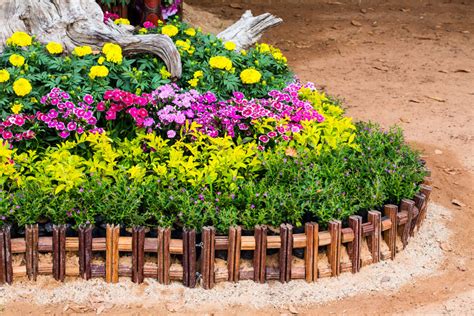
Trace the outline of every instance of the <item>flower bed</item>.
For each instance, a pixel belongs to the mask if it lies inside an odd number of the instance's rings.
[[[162,61],[147,55],[125,57],[119,45],[108,43],[97,53],[89,47],[76,47],[71,55],[66,55],[58,43],[41,44],[27,34],[18,32],[11,37],[0,61],[5,68],[0,70],[1,143],[0,148],[0,225],[8,226],[2,237],[3,279],[10,282],[14,275],[26,274],[32,279],[39,273],[53,271],[56,278],[63,279],[66,274],[88,277],[105,275],[108,281],[116,281],[119,275],[131,275],[137,283],[146,275],[165,280],[180,278],[190,287],[195,283],[196,259],[199,255],[205,287],[212,287],[214,268],[215,251],[227,249],[227,279],[235,281],[241,267],[237,264],[241,250],[253,250],[253,280],[263,281],[276,275],[265,266],[266,249],[280,249],[278,265],[280,281],[289,281],[294,273],[291,267],[293,248],[306,248],[306,270],[294,274],[313,281],[319,246],[330,245],[328,255],[334,275],[339,274],[340,243],[360,243],[362,234],[370,234],[372,256],[376,262],[381,233],[390,229],[388,245],[393,256],[395,229],[400,223],[403,245],[413,229],[413,217],[421,219],[429,189],[421,185],[427,173],[418,153],[404,143],[402,132],[396,128],[385,131],[373,123],[352,123],[338,103],[308,83],[302,83],[293,77],[281,51],[264,43],[245,51],[235,51],[235,43],[223,41],[179,21],[164,25],[146,23],[139,33],[161,33],[171,37],[180,51],[183,63],[183,77],[173,82]],[[413,207],[414,202],[403,202],[397,224],[393,211],[387,211],[390,221],[371,211],[389,204],[398,205],[404,198],[416,200],[417,208]],[[66,251],[78,251],[79,270],[66,268]],[[10,236],[12,253],[25,253],[26,267],[11,267]],[[132,262],[127,269],[119,264],[119,251],[132,252]],[[53,251],[53,263],[42,267],[39,253]],[[94,251],[105,251],[106,262],[90,263]],[[153,253],[155,266],[148,271],[144,252]],[[351,250],[352,270],[359,266],[357,252]],[[272,236],[266,227],[280,227],[279,236]],[[132,236],[127,236],[116,227],[130,227]],[[255,229],[253,240],[239,232]],[[330,243],[319,243],[329,234],[318,230],[329,230]],[[304,239],[293,227],[306,228]],[[200,239],[204,248],[197,252],[195,245]],[[227,239],[214,236],[229,233]],[[350,224],[352,232],[341,228]],[[170,256],[181,255],[181,261]]]

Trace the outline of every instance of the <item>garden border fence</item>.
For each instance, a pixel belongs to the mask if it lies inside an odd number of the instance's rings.
[[[280,224],[279,234],[265,225],[256,225],[252,236],[245,235],[241,227],[230,227],[227,236],[218,236],[214,227],[203,227],[200,244],[196,244],[196,230],[183,229],[182,239],[172,238],[170,228],[157,228],[157,237],[147,238],[143,227],[132,228],[132,236],[120,236],[120,225],[106,225],[106,238],[93,238],[91,225],[78,228],[78,237],[66,237],[66,225],[54,226],[52,237],[39,237],[38,225],[25,226],[25,238],[11,238],[11,228],[7,226],[0,229],[0,283],[10,283],[22,276],[34,281],[40,275],[52,275],[56,280],[64,281],[66,276],[87,279],[98,277],[112,283],[118,282],[120,277],[130,277],[134,283],[142,283],[146,277],[157,279],[159,283],[168,284],[172,281],[181,281],[185,286],[194,288],[199,282],[204,289],[209,289],[219,282],[226,281],[253,280],[261,284],[270,279],[285,282],[298,279],[314,282],[319,278],[339,275],[344,272],[356,273],[365,265],[387,259],[394,259],[397,252],[405,248],[409,240],[419,228],[426,216],[428,201],[432,190],[430,178],[426,178],[420,192],[413,200],[403,199],[399,205],[385,205],[382,212],[369,210],[367,220],[364,224],[361,216],[349,216],[349,227],[342,227],[341,221],[330,221],[326,231],[320,231],[318,223],[309,222],[304,225],[304,233],[296,233],[291,224]],[[241,266],[242,251],[253,251],[252,265],[245,267]],[[79,265],[69,266],[66,259],[66,252],[76,252],[79,259]],[[294,249],[304,249],[304,264],[294,265]],[[216,265],[216,251],[227,251],[225,267]],[[269,265],[267,252],[271,249],[278,251],[278,264]],[[120,265],[120,253],[131,253],[132,265]],[[39,263],[39,253],[52,253],[52,264]],[[93,253],[105,251],[105,263],[98,264],[93,262]],[[24,255],[25,265],[12,266],[13,255]],[[156,253],[156,261],[152,264],[144,260],[147,253]],[[320,265],[318,261],[322,252],[327,253],[328,265]],[[172,255],[181,257],[180,263],[172,263]],[[364,253],[361,247],[366,244],[369,251]],[[342,260],[343,254],[347,254],[348,260]]]

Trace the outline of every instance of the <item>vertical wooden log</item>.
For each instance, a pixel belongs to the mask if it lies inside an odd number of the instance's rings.
[[[60,250],[59,248],[60,254],[60,264],[59,277],[59,281],[64,282],[66,274],[66,234],[67,226],[65,225],[61,225],[60,228],[60,235],[59,239],[60,243]]]
[[[143,227],[134,227],[132,231],[132,281],[139,284],[143,282],[144,278],[144,250],[145,228]]]
[[[92,251],[93,235],[92,237],[93,228],[91,225],[87,225],[84,231],[84,273],[83,278],[87,280],[91,279],[92,277],[92,271],[91,267],[92,257]]]
[[[106,282],[110,283],[113,282],[113,263],[114,241],[114,225],[107,224],[106,229]]]
[[[384,215],[388,217],[390,217],[389,218],[391,222],[391,228],[387,230],[383,233],[384,235],[384,239],[388,246],[390,250],[391,257],[392,261],[395,257],[396,253],[396,243],[398,224],[398,219],[397,215],[398,211],[398,207],[395,205],[385,205],[384,208]]]
[[[5,241],[3,228],[0,228],[0,284],[4,284],[6,281],[6,270],[5,251]]]
[[[329,246],[329,260],[331,267],[331,276],[338,276],[340,273],[340,255],[341,235],[342,225],[341,221],[334,221],[329,221],[329,230],[331,237],[331,243]]]
[[[402,211],[406,211],[408,216],[407,222],[400,228],[402,244],[404,249],[408,243],[409,234],[411,225],[413,218],[413,211],[414,205],[415,203],[411,200],[406,199],[402,199],[400,207],[401,212]]]
[[[424,194],[420,193],[421,194],[416,194],[414,198],[415,205],[418,210],[418,214],[416,218],[414,220],[413,219],[410,227],[410,231],[409,233],[412,238],[414,235],[414,231],[418,221],[419,217],[422,216],[422,208],[424,207],[425,203],[425,198]]]
[[[157,279],[159,283],[164,284],[164,233],[165,229],[161,227],[158,227],[157,230]]]
[[[259,282],[261,283],[265,283],[266,277],[266,260],[267,240],[267,228],[266,226],[262,226],[261,239],[261,245],[260,266],[260,273]]]
[[[11,226],[5,226],[3,227],[4,239],[4,250],[5,272],[6,283],[11,284],[13,283],[13,274],[12,259],[11,238]]]
[[[314,230],[313,237],[313,281],[317,281],[319,274],[318,264],[319,256],[319,227],[318,223],[313,223]]]
[[[235,245],[236,241],[236,228],[234,227],[229,227],[228,236],[229,241],[227,251],[227,263],[228,275],[228,279],[229,283],[234,281],[235,267],[235,255],[236,249]]]
[[[27,275],[30,280],[36,281],[37,277],[38,269],[38,238],[39,240],[38,232],[39,232],[37,223],[34,225],[27,225],[25,230],[26,252],[26,265]]]
[[[237,226],[236,229],[235,249],[234,268],[234,282],[238,282],[240,277],[240,265],[241,245],[241,240],[242,228],[239,226]]]
[[[254,277],[254,281],[259,283],[260,279],[260,269],[261,253],[262,241],[261,243],[262,237],[262,228],[260,225],[256,225],[254,230],[255,246],[255,248],[253,257]]]
[[[202,240],[201,263],[202,285],[204,289],[209,289],[209,283],[210,275],[209,277],[210,270],[209,265],[210,267],[210,251],[211,245],[210,247],[211,240],[210,242],[211,235],[209,227],[203,227],[202,232]]]
[[[132,282],[137,283],[138,283],[137,271],[138,267],[137,258],[138,260],[138,231],[137,227],[133,227],[132,230],[132,259],[131,276]]]
[[[314,227],[313,223],[307,222],[305,225],[306,245],[304,254],[305,264],[305,279],[307,282],[311,282],[314,280],[313,275],[313,264],[314,252],[313,254],[314,246]]]
[[[417,218],[416,225],[417,229],[419,229],[426,216],[427,208],[432,190],[432,187],[427,185],[423,185],[425,184],[421,185],[421,189],[420,191],[425,197],[425,201],[423,206],[420,211],[419,215]]]
[[[380,251],[381,229],[381,213],[378,211],[369,211],[368,214],[368,221],[374,226],[374,230],[369,237],[369,243],[373,261],[373,263],[376,263],[380,261]]]
[[[164,231],[163,246],[163,284],[167,285],[170,284],[170,270],[171,262],[170,249],[171,233],[171,229],[167,227]]]
[[[287,224],[287,238],[286,257],[286,261],[287,259],[286,266],[286,273],[285,282],[290,282],[291,280],[292,258],[293,260],[293,227],[291,224]]]
[[[362,216],[353,215],[349,217],[349,226],[353,231],[354,235],[354,239],[348,246],[348,250],[352,264],[352,273],[356,273],[359,272],[361,265],[361,261],[360,256],[361,252],[362,232]]]
[[[184,266],[184,285],[189,287],[194,288],[196,284],[196,235],[195,230],[184,229],[183,236],[184,236],[183,240],[184,254],[183,260]]]
[[[112,252],[113,250],[112,265],[113,265],[112,272],[112,283],[118,283],[119,279],[119,247],[118,247],[120,235],[120,225],[116,225],[113,229],[113,245]]]
[[[284,283],[286,282],[287,258],[288,235],[288,229],[286,225],[287,224],[281,224],[280,227],[280,241],[279,262],[279,278],[280,282]]]
[[[55,280],[59,280],[60,278],[59,273],[60,275],[60,254],[59,247],[60,249],[59,230],[59,226],[55,225],[53,227],[52,243],[53,253],[53,276]]]
[[[208,284],[209,290],[213,288],[215,284],[215,233],[215,228],[211,226],[210,231],[210,240],[209,261],[209,286]]]

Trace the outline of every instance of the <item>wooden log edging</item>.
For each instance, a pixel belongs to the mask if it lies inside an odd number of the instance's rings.
[[[372,263],[389,258],[394,259],[397,252],[397,238],[404,248],[425,219],[431,188],[427,185],[422,185],[420,193],[412,200],[403,199],[399,207],[395,205],[384,205],[383,214],[377,211],[370,211],[366,222],[359,216],[349,216],[348,227],[343,228],[341,221],[330,221],[327,231],[319,231],[318,223],[305,223],[304,233],[295,233],[293,227],[287,224],[280,225],[280,234],[268,234],[269,230],[266,225],[256,225],[253,236],[243,236],[242,227],[230,227],[227,236],[217,236],[214,227],[204,227],[202,231],[202,244],[196,245],[196,230],[184,229],[182,239],[171,238],[171,228],[157,228],[157,236],[153,238],[145,236],[145,230],[142,226],[133,228],[131,237],[120,235],[120,225],[107,225],[105,238],[92,238],[93,227],[89,225],[78,227],[78,237],[66,237],[66,225],[53,226],[53,237],[39,237],[37,224],[25,226],[25,237],[11,239],[9,226],[0,228],[0,284],[13,282],[15,277],[25,276],[34,281],[39,274],[52,274],[55,279],[63,281],[66,276],[79,276],[85,279],[96,277],[104,278],[108,282],[118,282],[119,277],[131,277],[133,282],[140,283],[147,277],[156,278],[159,283],[168,284],[172,281],[182,281],[185,286],[195,287],[198,279],[197,275],[201,275],[201,284],[204,289],[210,289],[219,281],[237,282],[241,279],[252,279],[259,284],[271,280],[287,282],[296,279],[304,279],[308,282],[315,282],[319,277],[337,276],[346,271],[358,272],[361,268],[361,245],[367,243]],[[267,266],[267,249],[279,249],[277,269],[272,266]],[[241,261],[241,251],[253,251],[252,267],[242,270]],[[66,252],[78,252],[79,269],[66,265]],[[227,251],[227,262],[224,268],[215,266],[216,251]],[[293,249],[304,249],[304,257],[302,266],[294,265]],[[12,254],[24,254],[26,266],[12,266]],[[127,266],[119,263],[120,253],[131,253],[133,265]],[[50,264],[40,263],[38,258],[40,253],[49,252],[53,254],[53,260]],[[93,253],[105,251],[105,264],[92,263]],[[329,264],[328,269],[318,267],[321,251],[327,254]],[[153,264],[145,261],[146,253],[156,254],[156,260]],[[200,245],[201,251],[198,274],[196,251]],[[349,262],[342,260],[346,249],[349,256]],[[382,254],[381,249],[382,243],[388,245],[383,249],[389,249]],[[180,264],[176,265],[176,258],[180,259]]]

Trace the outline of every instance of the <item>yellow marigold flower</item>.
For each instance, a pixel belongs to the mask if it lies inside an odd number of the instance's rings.
[[[243,49],[243,50],[240,51],[241,55],[246,56],[247,55],[247,51]]]
[[[11,37],[7,39],[6,43],[8,44],[6,45],[14,45],[22,47],[30,46],[32,43],[32,37],[26,33],[24,32],[15,32]]]
[[[149,31],[145,28],[140,28],[139,30],[139,34],[147,34],[148,32]]]
[[[193,28],[189,28],[185,30],[184,33],[189,36],[194,37],[196,34],[196,30]]]
[[[195,72],[194,73],[194,78],[198,79],[202,77],[203,77],[203,71],[199,70]]]
[[[160,75],[161,75],[163,79],[167,79],[171,77],[171,74],[167,71],[166,67],[163,66],[160,70]]]
[[[96,77],[100,77],[100,78],[108,76],[109,72],[108,68],[104,66],[92,66],[89,73],[89,77],[92,79],[95,79]]]
[[[198,83],[199,83],[199,79],[195,78],[188,81],[188,83],[189,83],[191,87],[197,87]]]
[[[6,69],[2,69],[1,71],[0,69],[0,83],[2,83],[8,81],[10,79],[10,75],[8,71]]]
[[[259,45],[258,43],[257,48],[260,53],[262,53],[270,52],[270,46],[268,44],[264,43],[260,44]]]
[[[89,46],[78,46],[80,47],[75,47],[73,51],[73,54],[79,57],[83,57],[92,54],[92,48]]]
[[[119,45],[112,43],[107,43],[103,46],[102,51],[105,55],[106,54],[117,51],[120,51],[121,53],[121,47]]]
[[[112,62],[117,64],[121,64],[123,59],[122,53],[122,49],[119,45],[111,43],[107,43],[103,46],[102,51],[106,56],[105,56],[107,61]]]
[[[17,114],[19,114],[21,111],[23,107],[22,104],[16,103],[11,107],[12,113]]]
[[[13,85],[13,89],[16,95],[21,97],[25,96],[31,92],[32,91],[32,87],[30,83],[27,79],[21,78],[20,78],[16,80]]]
[[[130,25],[130,21],[128,19],[124,18],[121,18],[117,19],[113,22],[117,25],[121,24],[126,25]]]
[[[230,71],[232,68],[232,61],[228,58],[224,56],[214,56],[216,57],[211,57],[209,63],[212,68],[220,69]]]
[[[101,56],[100,58],[99,56],[98,63],[100,65],[102,65],[105,61],[105,57]]]
[[[16,67],[20,67],[24,65],[25,61],[25,58],[23,56],[16,54],[14,54],[10,56],[9,61],[12,65]]]
[[[225,43],[224,46],[225,49],[230,51],[234,51],[235,50],[237,45],[233,42],[231,41],[229,41]]]
[[[187,41],[179,40],[178,39],[175,43],[176,46],[181,49],[185,51],[188,51],[190,48],[191,44],[189,40]]]
[[[167,35],[170,37],[172,37],[178,34],[179,30],[176,26],[169,24],[164,26],[163,25],[162,31],[161,29],[162,34]]]
[[[63,48],[61,44],[56,42],[51,42],[46,45],[46,47],[47,51],[51,54],[60,54],[63,52]]]
[[[261,73],[254,69],[251,68],[243,70],[240,75],[241,81],[245,84],[254,84],[260,82],[261,77]]]
[[[30,100],[31,103],[38,103],[38,100],[34,97],[33,96]]]

